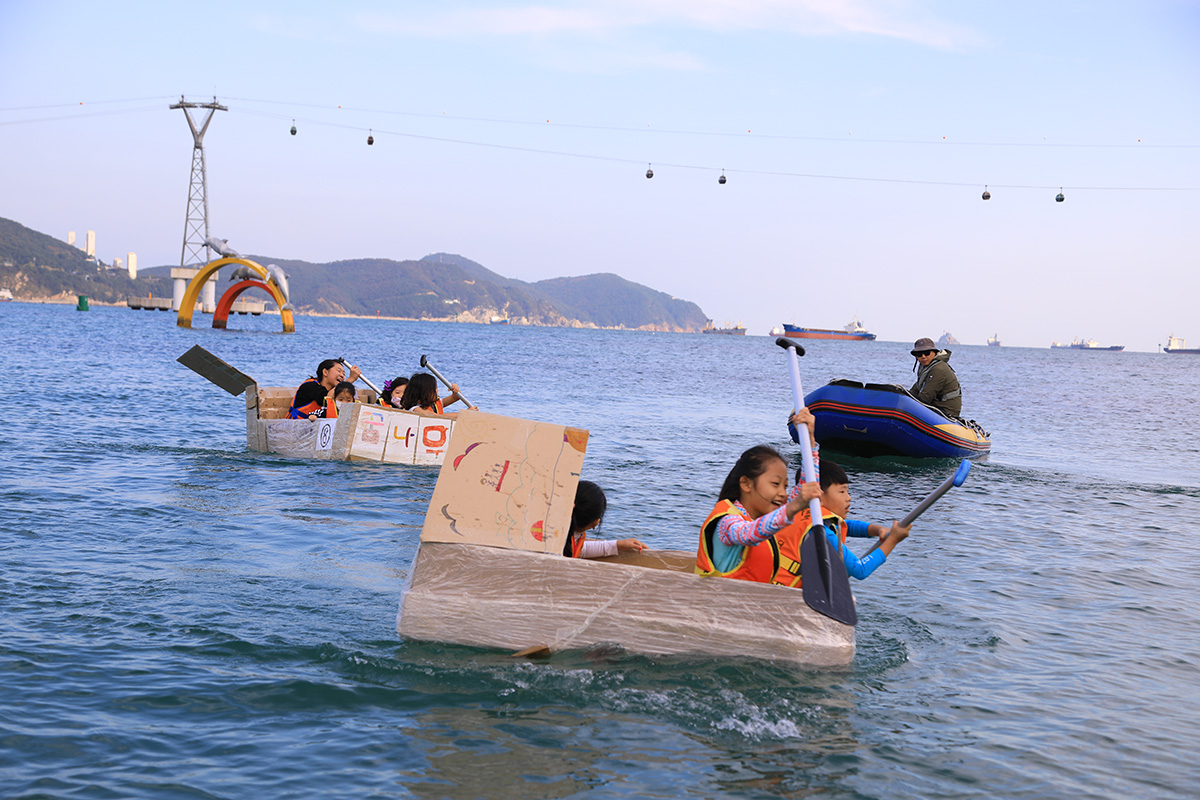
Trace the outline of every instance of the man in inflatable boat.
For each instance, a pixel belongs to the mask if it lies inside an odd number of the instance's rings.
[[[917,372],[917,378],[910,391],[918,400],[939,410],[951,417],[961,417],[962,394],[960,385],[955,372],[948,362],[951,355],[951,350],[939,351],[932,339],[925,337],[916,340],[910,354],[917,360],[913,367]]]

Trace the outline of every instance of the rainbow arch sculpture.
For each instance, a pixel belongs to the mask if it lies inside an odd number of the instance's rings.
[[[227,328],[227,321],[234,302],[245,291],[252,288],[259,288],[271,294],[271,288],[261,281],[246,279],[230,286],[221,297],[216,306],[213,317],[213,328],[222,329]]]
[[[177,327],[192,328],[192,318],[195,306],[204,285],[223,265],[236,264],[248,267],[260,276],[262,282],[250,280],[243,281],[228,290],[221,300],[222,305],[228,296],[230,307],[236,296],[252,286],[258,286],[268,291],[280,309],[283,332],[287,333],[294,332],[294,316],[280,287],[265,267],[251,260],[239,257],[224,257],[205,264],[190,281],[182,299],[177,320]],[[217,324],[217,316],[214,312],[214,327],[225,327]],[[231,298],[229,293],[240,286],[241,288]],[[227,319],[228,308],[226,308],[224,319]]]

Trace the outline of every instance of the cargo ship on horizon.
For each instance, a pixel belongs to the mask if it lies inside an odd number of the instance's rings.
[[[1070,349],[1081,350],[1112,351],[1119,352],[1124,350],[1124,345],[1101,346],[1097,341],[1088,339],[1089,340],[1076,339],[1070,344],[1063,344],[1056,341],[1051,344],[1051,349]]]
[[[800,327],[793,324],[783,323],[785,336],[803,339],[821,339],[871,341],[877,339],[876,334],[869,332],[856,317],[841,330]]]
[[[1163,349],[1164,352],[1174,354],[1189,354],[1200,355],[1200,348],[1186,348],[1186,343],[1184,339],[1175,336],[1172,334],[1168,336],[1168,343]]]
[[[747,329],[741,323],[723,328],[719,328],[714,325],[713,320],[710,319],[706,321],[706,325],[701,332],[705,334],[738,335],[745,335]]]

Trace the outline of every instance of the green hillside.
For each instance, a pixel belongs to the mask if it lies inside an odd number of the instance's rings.
[[[692,302],[678,299],[610,273],[550,279],[532,283],[503,277],[468,259],[456,255],[440,253],[424,257],[421,261],[458,266],[474,279],[490,281],[511,289],[519,289],[537,299],[550,302],[563,316],[600,327],[665,327],[669,329],[701,330],[707,319],[699,306]]]
[[[0,218],[0,288],[10,289],[17,299],[67,298],[82,294],[102,302],[121,302],[131,295],[169,295],[171,290],[170,278],[139,275],[136,281],[129,279],[127,271],[109,269],[89,261],[82,250],[8,219]]]
[[[309,310],[318,312],[429,318],[468,316],[474,321],[484,321],[492,315],[505,315],[539,325],[564,325],[563,317],[552,305],[516,288],[510,289],[492,282],[474,278],[457,265],[426,260],[401,262],[385,259],[358,259],[321,264],[251,256],[256,262],[277,264],[287,272],[293,305],[300,311]]]
[[[706,316],[696,304],[675,298],[610,273],[528,282],[504,277],[463,256],[439,253],[418,260],[356,259],[322,264],[252,255],[246,256],[262,264],[278,264],[289,276],[290,300],[296,312],[487,322],[496,315],[518,324],[690,331],[702,330]],[[101,302],[120,302],[131,296],[168,296],[173,292],[169,266],[140,269],[136,280],[130,280],[126,271],[108,269],[88,261],[79,248],[0,217],[0,287],[11,290],[18,300],[67,299],[81,293]],[[231,269],[225,268],[218,280],[218,294],[227,286]]]

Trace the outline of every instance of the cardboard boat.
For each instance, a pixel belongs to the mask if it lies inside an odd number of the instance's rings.
[[[802,591],[785,587],[694,575],[695,552],[655,550],[603,559],[575,559],[562,556],[588,435],[588,431],[466,410],[459,416],[426,516],[418,551],[396,625],[401,637],[512,651],[583,649],[598,645],[616,645],[634,654],[745,657],[828,666],[849,664],[855,651],[854,628],[813,612],[804,602]]]
[[[367,403],[337,403],[338,417],[333,419],[288,419],[288,411],[297,387],[260,387],[254,379],[196,345],[177,360],[232,395],[244,394],[246,406],[246,441],[248,449],[296,458],[363,461],[410,465],[441,465],[454,427],[454,421],[373,405],[376,397],[372,389],[358,389]]]

